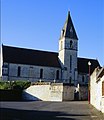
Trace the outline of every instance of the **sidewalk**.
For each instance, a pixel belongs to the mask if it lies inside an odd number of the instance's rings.
[[[91,116],[92,120],[104,120],[104,113],[103,113],[99,111],[94,107],[91,105],[89,105],[90,110],[91,112]]]

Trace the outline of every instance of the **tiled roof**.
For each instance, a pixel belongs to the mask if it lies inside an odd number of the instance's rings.
[[[3,61],[9,63],[25,64],[32,65],[43,66],[56,67],[60,67],[60,64],[58,60],[58,53],[53,52],[49,52],[37,50],[26,49],[22,48],[13,47],[7,46],[3,46]]]
[[[78,65],[77,63],[78,67],[78,73],[89,73],[89,68],[88,63],[90,60],[91,64],[90,69],[90,73],[91,75],[95,68],[99,67],[98,66],[100,67],[100,65],[98,61],[99,60],[94,59],[84,58],[78,58]]]

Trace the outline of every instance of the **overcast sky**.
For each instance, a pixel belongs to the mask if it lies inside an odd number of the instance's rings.
[[[47,51],[53,51],[58,52],[58,44],[60,33],[66,19],[68,12],[69,11],[70,11],[74,26],[77,33],[78,39],[79,37],[78,44],[78,56],[87,58],[91,58],[98,59],[101,65],[103,66],[104,64],[104,0],[1,0],[1,41],[4,45],[20,47],[26,48],[37,49]]]

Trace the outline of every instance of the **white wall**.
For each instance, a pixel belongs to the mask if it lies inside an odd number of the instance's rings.
[[[104,96],[102,96],[101,101],[101,110],[104,114]],[[104,74],[103,77],[102,77],[100,82],[104,82]],[[102,85],[101,84],[101,89],[102,89]],[[101,90],[101,91],[102,91],[102,90]]]
[[[98,82],[96,77],[98,72],[98,71],[97,67],[91,76],[91,77],[90,81],[91,79],[90,84],[90,103],[100,111],[102,111],[104,114],[104,96],[102,96],[102,81],[104,81],[104,74],[103,76]]]
[[[63,83],[52,83],[50,86],[50,101],[63,101],[63,94],[62,96],[63,92],[63,86],[64,88]]]
[[[35,85],[31,86],[24,91],[23,95],[24,99],[32,100],[36,100],[49,101],[50,99],[50,85]]]
[[[97,85],[96,81],[97,69],[95,69],[95,70],[91,76],[90,79],[90,102],[93,106],[97,107],[97,105],[98,104],[99,104],[99,100],[98,103],[97,104],[97,102],[97,93],[96,95],[97,89]]]
[[[35,100],[50,101],[63,101],[68,100],[66,101],[73,100],[74,100],[74,90],[75,90],[74,86],[65,85],[62,83],[49,83],[51,84],[41,85],[35,85],[31,86],[25,90],[24,89],[23,97],[28,100]],[[44,84],[43,82],[42,84]]]

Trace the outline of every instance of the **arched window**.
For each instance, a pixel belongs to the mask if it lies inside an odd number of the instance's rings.
[[[69,82],[71,85],[72,79],[72,78],[70,77]]]
[[[40,78],[43,78],[43,69],[40,69]]]
[[[73,43],[71,39],[70,44],[70,48],[74,47],[73,46]]]
[[[82,82],[84,82],[84,74],[82,77]]]
[[[72,70],[72,55],[70,55],[70,74]]]
[[[17,75],[19,78],[21,71],[21,67],[19,65],[18,69],[17,73],[18,71]]]
[[[56,78],[58,81],[59,77],[59,70],[57,70],[56,73]]]

